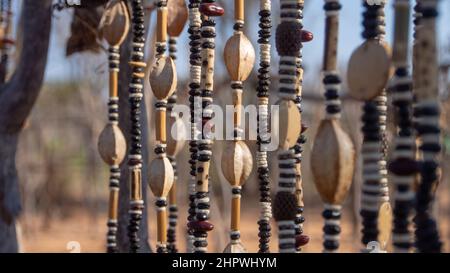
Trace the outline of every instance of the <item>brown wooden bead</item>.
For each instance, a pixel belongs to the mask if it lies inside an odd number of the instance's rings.
[[[214,225],[207,221],[190,221],[188,224],[188,228],[192,230],[205,232],[212,231],[214,227]]]
[[[122,132],[118,126],[114,124],[107,124],[101,133],[99,137],[98,144],[98,148],[100,155],[106,164],[111,165],[117,165],[121,163],[125,156],[126,152],[126,141],[124,136]]]
[[[227,69],[232,81],[245,81],[250,74],[253,68],[255,60],[255,52],[253,47],[251,43],[247,37],[241,32],[237,32],[228,40],[225,46],[224,51],[224,59]]]
[[[311,154],[311,168],[316,187],[323,201],[329,204],[342,204],[347,194],[352,182],[354,170],[355,154],[353,144],[349,136],[342,129],[337,120],[332,119],[322,121],[319,127]]]
[[[252,170],[253,164],[252,154],[246,144],[242,141],[230,141],[226,142],[222,156],[221,164],[222,170],[224,176],[232,186],[239,186],[243,185],[248,178]]]
[[[349,89],[349,95],[358,100],[369,100],[374,98],[379,95],[386,86],[387,82],[390,77],[391,71],[391,53],[389,48],[386,43],[375,40],[368,40],[355,50],[352,55],[349,62],[347,74],[347,78]]]
[[[300,23],[294,22],[287,22],[287,21],[279,24],[276,30],[276,47],[278,52],[280,56],[296,56],[301,49],[302,37],[302,27]]]
[[[296,144],[298,138],[301,132],[301,115],[296,105],[293,101],[289,100],[282,100],[278,102],[279,110],[279,114],[278,118],[279,122],[279,128],[278,132],[279,136],[279,147],[283,149],[288,149],[292,147]]]
[[[149,179],[148,183],[154,195],[158,197],[166,197],[168,194],[172,186],[174,178],[174,174],[172,166],[168,158],[164,157],[158,157],[153,160],[150,166],[149,171]]]
[[[204,15],[213,17],[217,16],[221,16],[224,15],[225,11],[222,7],[214,3],[202,3],[200,6],[199,11]]]
[[[128,13],[127,7],[124,1],[114,0],[108,3],[99,25],[100,32],[100,36],[106,40],[110,46],[119,46],[124,40],[128,34],[130,26],[130,17]]]
[[[280,191],[276,193],[275,198],[273,205],[273,215],[275,220],[277,221],[281,221],[294,220],[296,216],[297,200],[297,199],[296,195],[290,192]]]
[[[162,100],[166,99],[174,92],[177,85],[177,77],[175,64],[173,60],[168,56],[160,56],[155,62],[152,68],[150,75],[150,83],[152,90],[154,94],[157,99]]]
[[[378,241],[383,249],[385,248],[391,236],[393,219],[393,214],[391,206],[389,203],[390,202],[386,202],[381,205],[379,210],[378,213],[378,221],[377,219],[378,225],[379,234],[378,237]]]
[[[188,18],[188,11],[185,0],[171,0],[167,2],[168,14],[168,26],[167,31],[170,36],[174,37],[178,37],[182,32]]]
[[[226,247],[223,252],[226,253],[247,253],[247,252],[246,248],[241,244],[243,243],[229,243]]]
[[[296,244],[295,242],[296,248],[298,248],[304,246],[309,243],[310,239],[309,236],[301,234],[302,235],[297,235],[295,238]]]

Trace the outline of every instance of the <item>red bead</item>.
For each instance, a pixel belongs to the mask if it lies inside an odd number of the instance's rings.
[[[222,16],[224,13],[225,12],[223,8],[214,3],[203,3],[202,5],[201,3],[199,10],[203,15],[210,16]]]
[[[309,236],[305,235],[297,235],[295,239],[296,239],[296,248],[298,248],[306,245],[306,243],[307,245],[310,239]]]
[[[213,230],[214,226],[214,225],[207,221],[194,221],[188,223],[188,228],[194,230],[194,231],[198,231],[205,232]]]
[[[312,41],[314,37],[313,38],[313,33],[309,31],[305,30],[302,30],[302,42],[308,42]]]
[[[15,40],[9,39],[10,38],[5,38],[2,40],[3,44],[13,45],[15,44]]]

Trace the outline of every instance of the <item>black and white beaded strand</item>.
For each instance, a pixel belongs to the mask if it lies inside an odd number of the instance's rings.
[[[382,126],[383,114],[379,111],[384,109],[383,104],[386,97],[381,94],[374,99],[365,102],[363,108],[363,125],[362,130],[364,139],[362,146],[363,168],[363,181],[360,213],[363,219],[362,242],[365,246],[370,242],[378,241],[379,230],[378,227],[378,215],[381,202],[388,202],[387,181],[385,173],[385,164],[384,153],[382,145],[383,139],[383,133]],[[373,39],[380,39],[380,35],[384,32],[383,20],[384,14],[384,2],[379,5],[370,5],[365,1],[363,1],[365,9],[363,22],[364,28],[362,35],[366,40]]]
[[[392,176],[392,180],[395,187],[393,216],[394,214],[393,231],[393,240],[394,252],[406,253],[409,252],[412,246],[412,239],[410,217],[412,210],[414,199],[414,193],[413,188],[416,177],[417,169],[417,165],[415,157],[416,152],[415,137],[412,124],[412,105],[413,101],[412,84],[412,79],[409,73],[408,54],[409,29],[410,13],[410,0],[396,0],[394,4],[395,12],[395,27],[393,51],[393,65],[395,68],[395,73],[390,83],[390,94],[395,111],[396,134],[395,134],[393,155],[388,168]]]
[[[416,237],[415,243],[418,251],[425,253],[437,253],[442,251],[442,243],[440,239],[436,221],[432,215],[432,205],[434,198],[435,192],[439,179],[439,158],[441,149],[440,138],[440,128],[439,124],[440,114],[440,108],[438,98],[438,75],[437,50],[436,46],[437,40],[436,17],[438,16],[437,5],[437,0],[418,0],[418,8],[422,16],[420,20],[420,26],[416,31],[415,44],[418,58],[414,64],[419,69],[414,76],[418,78],[414,82],[414,93],[417,99],[417,103],[414,109],[415,127],[418,136],[421,141],[419,148],[421,154],[420,180],[416,194],[416,214],[414,220],[416,227],[415,235]]]
[[[129,63],[132,68],[132,74],[129,86],[130,118],[131,120],[131,138],[129,144],[130,146],[128,158],[128,163],[130,171],[131,193],[129,215],[130,213],[130,220],[128,228],[128,234],[130,242],[130,252],[138,252],[140,248],[140,239],[138,234],[144,206],[144,202],[142,198],[142,177],[141,173],[142,165],[142,138],[140,118],[141,112],[141,105],[143,94],[145,71],[146,64],[144,60],[145,33],[144,16],[144,10],[142,0],[131,0],[132,12],[132,25],[133,37],[131,59]]]
[[[339,96],[339,92],[341,88],[341,79],[337,71],[336,60],[337,62],[337,46],[339,34],[339,14],[342,6],[338,0],[325,0],[324,8],[326,15],[326,39],[331,39],[326,43],[330,48],[325,48],[324,65],[324,77],[322,82],[325,90],[325,102],[326,109],[325,119],[340,119],[341,115],[341,101]],[[335,252],[339,249],[340,243],[340,237],[341,229],[340,225],[342,204],[324,204],[324,209],[322,216],[325,221],[323,229],[324,234],[323,247],[323,252]],[[329,52],[333,46],[335,46],[336,52]]]
[[[189,57],[190,61],[190,72],[189,95],[190,119],[191,139],[189,143],[189,147],[190,157],[189,161],[190,167],[190,178],[188,187],[189,197],[188,224],[195,221],[196,212],[195,211],[195,190],[197,178],[198,143],[201,133],[199,125],[201,126],[201,111],[197,111],[201,108],[200,90],[201,74],[201,65],[202,61],[201,56],[201,15],[199,9],[201,0],[190,0],[188,5],[189,11],[189,26],[188,30],[190,41],[190,53]],[[192,253],[194,249],[194,230],[188,227],[187,253]]]
[[[270,43],[272,23],[271,16],[271,0],[260,0],[260,9],[259,14],[260,18],[259,27],[259,40],[258,38],[260,59],[258,74],[257,96],[258,98],[258,135],[257,139],[258,149],[256,153],[257,168],[259,184],[260,197],[259,201],[261,210],[258,222],[259,230],[259,253],[266,253],[270,252],[269,248],[269,244],[271,233],[270,219],[272,218],[272,212],[270,190],[269,168],[267,158],[268,155],[266,146],[271,142],[268,136],[268,128],[269,112],[268,108],[270,84],[270,75],[271,47]]]
[[[280,99],[279,106],[284,109],[279,112],[286,116],[279,116],[286,123],[286,119],[298,124],[290,128],[283,127],[279,130],[284,130],[283,135],[286,139],[280,139],[280,149],[278,153],[279,165],[279,181],[273,209],[274,217],[277,222],[279,231],[279,252],[284,253],[288,252],[292,253],[296,251],[295,221],[297,212],[297,196],[295,195],[297,179],[296,158],[296,154],[294,146],[301,132],[301,119],[299,111],[294,101],[297,97],[298,87],[299,82],[298,75],[298,65],[300,61],[300,52],[302,45],[302,9],[304,5],[304,0],[280,0],[280,14],[281,20],[276,31],[276,45],[278,53],[280,57],[279,66],[279,75],[280,77],[278,86],[279,90],[277,94]]]

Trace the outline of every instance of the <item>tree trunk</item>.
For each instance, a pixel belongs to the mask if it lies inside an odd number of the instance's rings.
[[[0,86],[0,252],[18,252],[18,245],[15,224],[17,218],[21,211],[21,203],[15,159],[18,140],[22,127],[30,113],[38,96],[44,77],[48,51],[51,26],[51,0],[25,0],[22,11],[23,25],[23,42],[22,51],[16,69],[9,82]]]

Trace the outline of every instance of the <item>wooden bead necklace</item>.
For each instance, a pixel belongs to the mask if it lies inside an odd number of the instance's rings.
[[[258,38],[260,59],[258,74],[257,96],[258,110],[257,122],[258,122],[257,141],[258,149],[256,153],[256,159],[259,185],[260,199],[259,198],[261,213],[258,221],[259,231],[259,253],[266,253],[270,252],[269,248],[269,244],[271,233],[270,221],[272,217],[272,211],[270,191],[269,168],[267,158],[268,154],[266,145],[270,144],[270,139],[268,136],[268,129],[269,111],[268,107],[269,101],[270,78],[271,47],[270,43],[272,23],[271,16],[271,0],[260,0],[260,9],[259,14],[260,18],[259,27],[259,40]]]
[[[118,125],[119,120],[118,89],[118,79],[120,59],[120,47],[128,33],[130,25],[130,20],[127,5],[122,1],[110,1],[107,5],[100,24],[100,32],[102,36],[107,42],[109,46],[109,80],[108,123],[99,136],[98,147],[99,152],[102,158],[110,167],[110,179],[109,186],[110,190],[109,205],[107,243],[107,253],[117,252],[117,242],[116,238],[118,226],[118,207],[119,193],[120,171],[119,165],[123,160],[126,154],[126,143],[124,135]]]
[[[213,100],[212,95],[214,88],[213,82],[214,74],[215,46],[215,36],[216,38],[215,27],[216,23],[213,17],[223,15],[223,9],[216,4],[214,0],[203,0],[200,5],[199,10],[202,16],[201,31],[199,32],[201,35],[201,80],[199,89],[201,90],[201,105],[202,109],[201,122],[202,126],[201,133],[201,137],[198,141],[197,150],[196,184],[195,191],[195,220],[189,223],[189,228],[193,230],[194,239],[193,246],[193,252],[198,253],[206,253],[208,244],[207,241],[208,232],[212,230],[214,226],[209,221],[210,206],[209,195],[209,170],[212,153],[211,149],[213,141],[211,132],[213,129],[213,125],[209,123],[213,115],[212,106]]]
[[[224,51],[224,60],[232,82],[231,84],[234,109],[234,141],[226,141],[222,156],[221,165],[223,174],[232,187],[231,217],[230,236],[231,241],[226,247],[224,253],[245,253],[246,251],[240,240],[240,217],[241,195],[241,188],[248,178],[252,169],[253,161],[251,153],[248,147],[242,138],[244,128],[241,127],[242,111],[243,82],[247,79],[253,69],[255,58],[255,52],[251,43],[243,33],[244,23],[244,0],[235,0],[235,15],[234,34],[226,43]]]
[[[167,101],[175,90],[177,83],[177,77],[175,64],[170,56],[165,55],[167,44],[167,14],[168,12],[166,0],[161,0],[157,2],[157,19],[156,58],[150,74],[150,83],[153,93],[156,98],[155,108],[156,108],[155,126],[156,136],[156,144],[155,151],[156,157],[152,162],[150,166],[149,186],[157,199],[155,203],[157,211],[157,253],[167,253],[167,197],[174,181],[174,171],[166,153],[167,149],[166,121]]]
[[[193,253],[194,235],[194,230],[190,227],[195,220],[196,213],[195,212],[195,190],[197,178],[198,140],[200,138],[201,132],[197,125],[201,122],[201,116],[198,116],[196,109],[201,109],[201,102],[199,98],[201,94],[200,90],[201,74],[201,16],[199,10],[200,0],[190,0],[188,5],[189,9],[189,26],[188,30],[190,41],[189,46],[190,44],[190,72],[189,95],[190,119],[191,139],[189,143],[190,159],[189,158],[190,169],[189,192],[188,230],[187,253]]]
[[[440,109],[438,97],[439,90],[438,77],[436,16],[438,16],[437,5],[437,0],[417,0],[416,12],[420,12],[420,25],[416,29],[414,47],[414,92],[417,102],[414,108],[415,126],[416,132],[420,141],[419,149],[421,158],[420,179],[416,195],[416,215],[414,220],[416,227],[415,235],[417,240],[415,242],[418,252],[432,253],[441,252],[442,248],[436,221],[433,219],[431,206],[434,198],[434,194],[439,180],[439,157],[441,149],[439,120],[440,118]]]
[[[347,79],[349,87],[349,93],[352,97],[364,101],[362,121],[363,142],[362,146],[363,176],[361,207],[360,213],[363,219],[362,242],[365,246],[370,242],[379,241],[383,249],[391,232],[390,223],[390,210],[387,183],[387,175],[385,154],[386,150],[385,144],[386,110],[386,98],[384,89],[390,76],[390,50],[383,40],[384,32],[384,1],[379,5],[370,5],[363,0],[365,10],[363,23],[364,29],[362,36],[367,40],[353,52],[349,62]]]
[[[409,252],[412,246],[412,235],[410,231],[411,227],[410,216],[414,200],[414,195],[413,188],[418,168],[415,158],[416,152],[415,137],[412,124],[412,107],[413,101],[412,84],[412,80],[408,70],[408,64],[410,5],[410,0],[396,0],[394,4],[395,10],[395,25],[393,51],[392,61],[395,70],[395,74],[390,83],[390,92],[392,99],[392,103],[395,108],[395,117],[396,132],[394,142],[394,151],[388,168],[391,173],[393,182],[396,190],[394,196],[393,225],[393,244],[395,252]]]
[[[168,125],[167,129],[168,133],[167,146],[167,154],[172,166],[174,174],[174,180],[169,193],[169,217],[168,215],[169,224],[167,232],[167,248],[169,253],[177,253],[178,251],[176,244],[176,231],[178,215],[177,198],[177,182],[178,176],[177,171],[176,156],[184,147],[185,132],[182,121],[175,113],[172,113],[173,106],[177,103],[177,89],[175,89],[174,93],[169,97],[167,106],[168,118]],[[177,39],[183,30],[187,20],[188,14],[186,5],[184,0],[170,0],[168,3],[168,26],[167,30],[169,35],[169,56],[175,61],[177,58],[176,54],[177,50]],[[178,134],[177,135],[176,140],[171,132]],[[175,132],[171,131],[175,127]]]
[[[288,252],[296,252],[295,222],[297,211],[297,203],[296,188],[298,172],[296,166],[298,162],[294,147],[301,132],[301,114],[295,102],[299,90],[298,86],[300,82],[298,73],[299,71],[298,67],[301,60],[302,34],[302,11],[304,4],[303,0],[291,1],[293,0],[280,0],[280,15],[281,19],[276,31],[276,47],[280,57],[279,66],[279,89],[277,94],[280,99],[277,104],[279,107],[279,120],[282,121],[279,125],[279,149],[278,153],[279,167],[279,178],[277,192],[275,196],[273,211],[274,218],[277,222],[279,231],[279,252],[283,253]]]
[[[146,64],[144,60],[145,33],[144,16],[144,9],[142,4],[142,0],[131,0],[132,14],[132,24],[131,28],[133,33],[131,57],[129,64],[132,69],[132,73],[129,88],[130,117],[131,123],[131,136],[129,142],[128,164],[130,172],[130,207],[129,211],[130,217],[128,228],[128,233],[130,244],[130,252],[138,252],[140,248],[140,241],[139,234],[140,224],[144,207],[142,192],[142,138],[140,117],[141,113],[141,105],[143,94],[145,71]]]
[[[315,184],[325,205],[322,215],[325,220],[324,230],[323,252],[335,252],[338,250],[341,230],[340,224],[342,204],[346,197],[350,188],[352,182],[354,170],[355,153],[352,141],[348,135],[342,128],[340,124],[341,108],[341,103],[339,95],[341,80],[337,70],[338,39],[339,35],[339,13],[341,6],[338,0],[325,0],[324,10],[326,14],[325,29],[326,34],[324,52],[323,71],[324,75],[323,82],[325,89],[325,96],[326,114],[319,126],[311,154],[311,168],[313,175]]]

